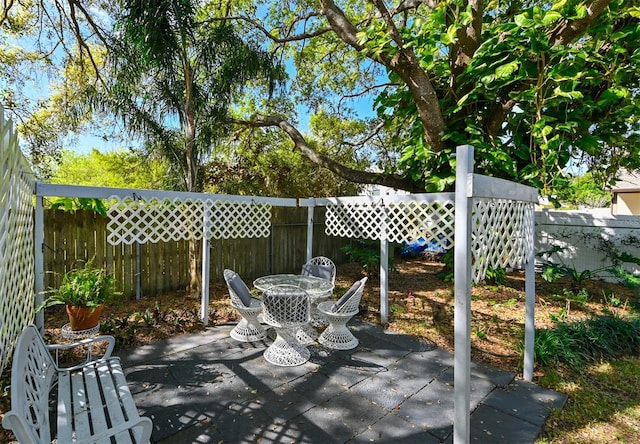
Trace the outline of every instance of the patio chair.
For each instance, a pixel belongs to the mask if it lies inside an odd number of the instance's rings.
[[[232,305],[240,315],[242,319],[230,332],[230,336],[237,341],[246,342],[260,341],[266,338],[266,332],[258,320],[258,316],[262,313],[262,307],[260,301],[252,296],[248,288],[245,283],[238,274],[229,269],[225,269],[223,273],[228,287]]]
[[[312,276],[319,277],[331,282],[332,286],[335,284],[336,272],[336,267],[333,261],[326,257],[322,256],[318,256],[311,259],[303,265],[301,275],[306,276]],[[311,305],[311,325],[314,327],[325,327],[328,323],[326,317],[319,312],[317,308],[318,304],[327,300],[333,295],[332,290],[319,295],[313,296],[310,301]],[[312,332],[310,335],[314,339]]]
[[[281,366],[295,366],[300,365],[308,361],[310,353],[306,346],[300,343],[296,337],[297,330],[303,325],[309,322],[310,316],[309,297],[306,291],[294,285],[276,285],[266,290],[263,295],[263,315],[265,323],[274,327],[276,331],[276,338],[264,353],[264,358],[270,363]]]
[[[337,301],[326,301],[319,304],[318,309],[322,314],[326,316],[329,322],[329,326],[324,330],[318,339],[319,343],[329,348],[341,350],[348,350],[357,347],[359,343],[357,338],[352,334],[346,325],[353,316],[359,312],[359,305],[367,278],[365,276],[362,280],[356,281],[348,291]]]

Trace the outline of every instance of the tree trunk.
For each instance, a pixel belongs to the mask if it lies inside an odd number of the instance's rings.
[[[196,192],[200,191],[198,185],[199,156],[195,141],[196,137],[196,121],[195,114],[192,103],[193,99],[193,73],[185,55],[185,86],[186,84],[184,115],[185,147],[186,166],[187,168],[186,187],[188,192]],[[190,279],[187,291],[190,295],[196,295],[201,294],[202,289],[201,272],[201,265],[202,261],[201,248],[202,242],[195,240],[189,240],[189,267]]]

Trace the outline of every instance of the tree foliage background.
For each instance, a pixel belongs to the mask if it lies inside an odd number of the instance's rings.
[[[252,42],[286,67],[288,77],[280,95],[269,97],[267,85],[259,81],[230,99],[222,124],[229,130],[204,144],[213,153],[205,172],[209,189],[241,190],[240,182],[222,185],[224,175],[241,173],[249,182],[268,184],[263,191],[276,193],[278,177],[289,178],[286,168],[275,168],[273,160],[290,158],[297,169],[303,158],[285,155],[288,146],[309,162],[352,182],[384,184],[409,190],[437,191],[452,188],[455,145],[474,144],[478,171],[532,185],[551,196],[568,185],[567,169],[589,171],[599,187],[613,179],[620,168],[638,169],[638,108],[640,41],[640,9],[637,1],[608,0],[516,1],[447,0],[359,1],[308,0],[255,2],[249,1],[191,3],[175,0],[173,4],[194,8],[195,23],[215,29],[222,23],[231,27],[241,41]],[[101,86],[102,61],[113,52],[120,30],[112,25],[134,7],[143,14],[152,10],[150,3],[134,1],[115,3],[44,0],[5,3],[0,25],[7,39],[2,49],[2,101],[11,111],[27,110],[28,94],[20,94],[26,66],[47,67],[63,88],[65,100],[36,103],[28,109],[32,116],[49,108],[49,114],[73,124],[47,127],[40,118],[43,131],[31,131],[46,140],[94,118],[99,105],[84,99]],[[39,42],[34,51],[15,50],[28,37]],[[153,35],[145,31],[135,38],[127,37],[127,45]],[[32,152],[51,144],[33,139]],[[300,124],[306,114],[313,117],[315,125]],[[174,84],[171,93],[181,95],[187,92]],[[284,180],[282,186],[295,188],[295,183]],[[194,56],[206,49],[194,46]],[[361,109],[370,108],[363,119]]]

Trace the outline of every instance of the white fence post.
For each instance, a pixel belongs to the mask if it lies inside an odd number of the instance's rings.
[[[472,201],[469,195],[469,177],[473,170],[473,158],[474,150],[472,146],[466,145],[457,147],[456,156],[455,213],[454,267],[454,297],[455,301],[454,316],[454,427],[454,444],[470,443],[470,370],[471,298],[471,283],[472,279],[470,246],[472,229],[471,224]]]

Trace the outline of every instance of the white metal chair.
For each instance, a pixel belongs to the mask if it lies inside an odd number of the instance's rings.
[[[237,341],[246,342],[260,341],[266,338],[266,332],[258,320],[258,316],[262,313],[262,306],[259,300],[252,297],[248,288],[239,275],[230,269],[225,269],[223,273],[228,287],[232,305],[240,315],[242,319],[230,332],[230,336]]]
[[[346,325],[353,316],[359,312],[359,305],[367,278],[365,276],[362,280],[356,281],[348,291],[337,301],[326,301],[319,304],[318,309],[322,314],[326,316],[329,322],[329,326],[325,329],[318,339],[319,343],[329,348],[341,350],[348,350],[357,347],[359,343],[357,338],[352,334]]]
[[[301,275],[306,276],[304,275],[319,277],[330,281],[334,286],[336,275],[336,267],[333,261],[326,257],[322,256],[318,256],[311,259],[303,265]],[[318,304],[329,299],[333,294],[332,290],[312,297],[310,301],[311,307],[311,325],[315,327],[322,327],[328,324],[326,317],[319,312],[317,308]],[[314,339],[313,333],[306,329],[306,333]]]
[[[263,295],[263,315],[265,323],[274,327],[277,335],[275,340],[264,353],[265,359],[270,363],[281,366],[295,366],[300,365],[308,361],[310,353],[306,346],[300,343],[296,337],[296,333],[299,328],[310,321],[310,313],[309,296],[303,289],[292,285],[276,285],[266,290]]]

